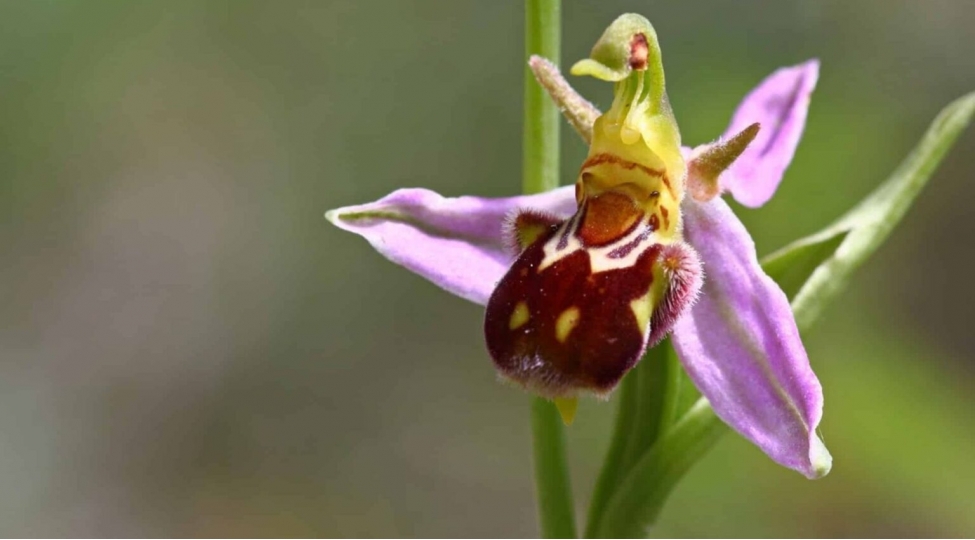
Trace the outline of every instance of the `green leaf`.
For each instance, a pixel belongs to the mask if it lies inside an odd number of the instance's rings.
[[[878,188],[849,213],[821,232],[800,240],[784,248],[783,252],[817,243],[826,243],[840,235],[846,234],[832,254],[815,269],[793,298],[792,305],[800,330],[806,329],[813,324],[825,307],[843,290],[854,270],[875,252],[905,214],[944,156],[970,121],[975,111],[975,93],[971,93],[951,103],[937,116],[920,142],[887,181]]]
[[[644,453],[625,478],[606,508],[600,527],[591,532],[591,537],[604,538],[618,537],[625,538],[643,537],[646,529],[656,520],[668,495],[682,477],[713,445],[728,428],[716,416],[706,399],[702,398],[671,430],[665,438],[660,440]]]
[[[681,366],[671,343],[668,339],[646,352],[638,367],[632,371],[636,374],[638,385],[637,399],[632,428],[627,435],[628,443],[626,453],[627,464],[635,463],[643,453],[651,447],[654,442],[667,431],[676,420],[676,408],[678,403]]]
[[[696,387],[685,370],[681,367],[679,375],[680,375],[679,389],[676,409],[675,414],[675,419],[680,419],[695,405],[702,396],[700,392]],[[676,358],[676,350],[674,354]]]
[[[592,493],[584,536],[588,538],[593,537],[599,526],[606,506],[633,463],[627,463],[628,436],[632,433],[639,402],[639,378],[635,373],[640,367],[639,363],[631,372],[624,376],[618,392],[619,398],[613,431],[608,450]]]
[[[760,263],[766,272],[783,290],[790,299],[794,297],[816,269],[833,254],[846,237],[849,231],[837,231],[830,235],[806,237],[787,246],[764,258]]]
[[[800,331],[807,331],[817,319],[826,305],[840,292],[854,270],[876,250],[904,215],[937,166],[975,113],[975,92],[950,103],[936,118],[919,143],[886,182],[834,224],[815,234],[797,241],[766,258],[763,266],[787,293],[796,292],[791,304]],[[657,518],[668,495],[682,476],[728,429],[714,413],[706,399],[701,398],[662,439],[658,440],[635,464],[607,503],[593,536],[614,537],[640,536]]]
[[[636,462],[655,442],[669,430],[677,418],[677,410],[683,372],[669,338],[647,352],[636,367],[627,374],[622,382],[619,407],[609,449],[595,486],[589,510],[586,532],[587,537],[593,535],[598,528],[603,510],[621,481]]]

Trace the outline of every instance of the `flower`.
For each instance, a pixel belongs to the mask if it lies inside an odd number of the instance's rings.
[[[813,479],[828,473],[832,459],[816,433],[823,409],[822,388],[811,368],[786,296],[760,266],[751,236],[719,194],[726,191],[745,206],[758,207],[771,198],[793,156],[804,127],[809,100],[818,78],[817,60],[776,71],[744,98],[722,140],[690,150],[683,147],[666,98],[659,48],[652,27],[640,16],[623,16],[608,28],[591,55],[572,70],[617,83],[613,108],[590,124],[599,113],[570,89],[552,65],[533,58],[533,69],[584,137],[592,136],[590,153],[576,184],[536,195],[492,199],[468,196],[445,198],[424,188],[400,189],[373,203],[330,210],[325,216],[336,226],[366,238],[379,253],[452,293],[488,307],[485,326],[489,350],[502,374],[538,393],[555,398],[573,397],[579,390],[607,393],[650,345],[672,329],[672,340],[685,370],[720,418],[779,463]],[[612,272],[629,272],[601,285],[589,277],[610,276]],[[625,163],[612,163],[602,155],[616,156]]]

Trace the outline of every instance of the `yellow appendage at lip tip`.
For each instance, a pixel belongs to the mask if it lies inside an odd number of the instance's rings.
[[[555,398],[554,403],[558,410],[565,425],[568,426],[572,425],[576,414],[578,403],[578,399],[574,397],[570,398]]]

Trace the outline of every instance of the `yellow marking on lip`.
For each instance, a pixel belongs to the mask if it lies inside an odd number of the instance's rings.
[[[635,316],[638,327],[642,332],[648,327],[653,309],[653,291],[651,287],[646,294],[630,302],[630,307]]]
[[[549,230],[549,225],[541,223],[520,222],[516,225],[517,229],[517,240],[521,249],[526,249],[530,246],[540,237]]]
[[[570,307],[560,314],[556,322],[556,338],[560,343],[564,343],[573,329],[578,323],[580,316],[580,310],[576,307]]]
[[[530,318],[530,313],[526,302],[522,301],[515,306],[509,321],[509,329],[514,330],[522,326],[528,322]]]

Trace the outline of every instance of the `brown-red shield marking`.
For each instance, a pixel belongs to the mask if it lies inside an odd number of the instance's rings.
[[[639,325],[630,303],[646,294],[653,282],[653,270],[662,248],[659,244],[648,244],[632,266],[592,274],[589,253],[584,249],[578,250],[537,271],[544,257],[544,244],[560,231],[552,230],[543,235],[524,251],[498,285],[488,302],[485,320],[485,335],[489,351],[497,367],[504,376],[548,397],[571,396],[585,390],[602,393],[612,390],[624,374],[636,364],[645,349],[648,329]],[[573,318],[566,310],[578,310],[569,331],[563,331],[564,341],[557,336],[559,316]]]

